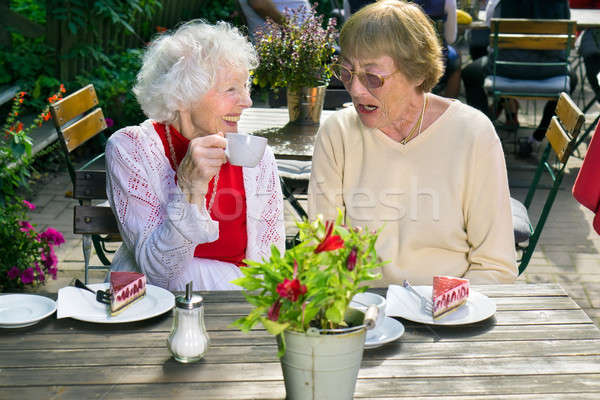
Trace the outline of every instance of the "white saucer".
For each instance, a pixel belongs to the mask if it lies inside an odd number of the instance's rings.
[[[33,325],[55,312],[56,308],[56,303],[51,299],[43,296],[26,294],[12,294],[0,296],[0,328],[19,328]]]
[[[396,340],[402,336],[405,330],[405,329],[402,323],[393,318],[385,317],[382,323],[375,329],[367,332],[364,349],[373,349]]]

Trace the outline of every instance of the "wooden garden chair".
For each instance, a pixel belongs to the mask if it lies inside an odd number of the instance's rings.
[[[515,19],[492,19],[490,29],[490,45],[492,49],[491,62],[491,74],[485,78],[484,87],[489,94],[493,96],[495,109],[502,99],[549,100],[557,100],[562,92],[570,93],[571,84],[569,72],[569,55],[575,41],[576,21],[570,20]],[[545,50],[561,51],[565,53],[564,61],[552,59],[544,62],[514,61],[506,61],[497,59],[501,52],[510,50],[526,50],[530,51]],[[500,66],[514,69],[519,68],[560,69],[565,70],[563,74],[544,79],[520,79],[508,78],[497,73]],[[515,147],[517,134],[515,128]]]
[[[562,93],[559,98],[555,113],[546,132],[546,137],[549,142],[540,160],[527,194],[524,204],[524,209],[529,210],[543,173],[546,172],[552,181],[552,185],[549,190],[537,223],[535,227],[531,227],[531,235],[528,240],[521,243],[516,243],[518,250],[522,251],[519,267],[519,274],[524,272],[531,258],[548,217],[561,184],[567,162],[576,147],[579,132],[584,122],[584,114],[566,93]],[[555,162],[549,161],[551,154],[556,158]]]
[[[104,153],[99,154],[88,161],[81,167],[76,169],[70,157],[71,153],[85,143],[103,133],[107,127],[105,118],[99,103],[97,95],[93,85],[89,84],[50,106],[52,117],[66,161],[67,167],[73,186],[73,198],[78,199],[81,206],[91,206],[91,199],[106,199],[104,186],[98,189],[105,193],[99,197],[90,197],[84,194],[80,185],[82,181],[80,171],[94,172],[94,170],[104,172]],[[105,242],[121,241],[118,231],[104,232],[97,228],[95,232],[91,232],[89,237],[84,235],[83,252],[87,260],[85,264],[85,280],[87,284],[88,269],[109,268],[110,262],[105,254],[111,252],[105,247]],[[99,258],[103,265],[98,267],[89,267],[90,240],[93,245]],[[107,201],[102,205],[110,211]],[[89,186],[84,190],[89,190]]]

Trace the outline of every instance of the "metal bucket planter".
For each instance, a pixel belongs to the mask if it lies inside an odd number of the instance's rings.
[[[285,354],[280,360],[285,383],[286,392],[288,400],[320,399],[352,399],[363,353],[366,331],[366,327],[339,329],[333,334],[326,334],[317,330],[314,334],[289,331],[284,332],[286,347]],[[351,310],[352,319],[358,318],[361,325],[364,314],[357,310]]]
[[[287,102],[289,115],[289,119],[292,124],[307,125],[318,125],[323,107],[326,90],[326,85],[317,87],[294,89],[287,88]]]

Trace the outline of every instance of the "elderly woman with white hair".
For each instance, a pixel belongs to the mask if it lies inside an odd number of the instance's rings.
[[[206,290],[240,289],[229,282],[242,275],[239,268],[244,266],[244,259],[258,260],[269,257],[272,244],[284,250],[283,202],[274,155],[268,147],[258,165],[252,168],[230,165],[225,155],[225,132],[237,132],[241,112],[252,105],[249,93],[249,71],[257,66],[257,57],[253,47],[238,30],[223,22],[212,25],[199,21],[190,21],[173,32],[160,35],[148,47],[133,91],[144,112],[149,119],[137,126],[125,127],[111,136],[106,147],[108,200],[117,217],[123,242],[113,259],[112,270],[143,272],[150,283],[170,290],[182,290],[188,282],[193,281],[195,289]]]

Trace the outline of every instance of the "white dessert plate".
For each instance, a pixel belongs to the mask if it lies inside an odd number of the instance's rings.
[[[132,304],[115,316],[111,316],[107,305],[96,301],[95,295],[90,292],[83,290],[79,290],[83,294],[84,301],[78,302],[77,310],[69,317],[82,321],[100,323],[122,323],[139,321],[151,318],[162,314],[172,309],[175,304],[175,298],[172,293],[162,288],[148,284],[146,287],[146,295]],[[109,287],[108,283],[88,284],[88,287],[94,290],[105,290]]]
[[[0,296],[0,328],[17,328],[26,327],[37,323],[55,312],[56,308],[56,304],[54,300],[43,296],[26,294],[9,294]]]
[[[364,349],[373,349],[396,340],[404,334],[405,329],[402,323],[393,318],[386,317],[377,328],[367,332]]]
[[[432,314],[426,312],[421,306],[421,302],[419,298],[403,287],[398,285],[390,285],[386,296],[387,302],[386,315],[400,317],[415,322],[434,325],[461,325],[475,323],[486,319],[494,315],[496,311],[496,305],[493,300],[475,290],[471,289],[466,303],[455,310],[440,318],[434,320]],[[422,295],[429,299],[432,297],[432,286],[415,286],[414,288]]]

